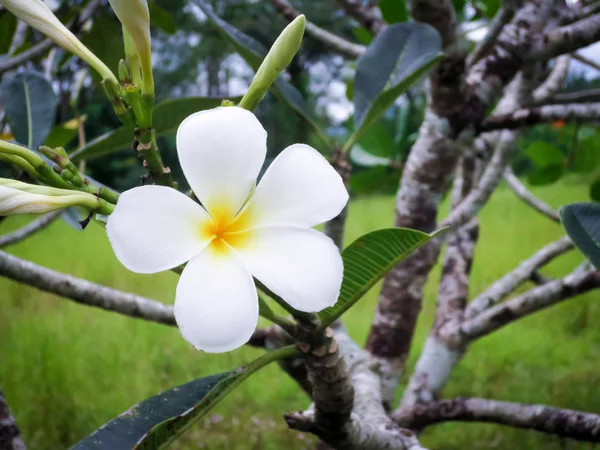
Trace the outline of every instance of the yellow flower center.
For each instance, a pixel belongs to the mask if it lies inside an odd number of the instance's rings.
[[[236,216],[231,211],[231,209],[226,207],[218,208],[212,207],[210,213],[211,217],[200,225],[200,233],[202,238],[211,240],[209,248],[216,253],[223,254],[228,251],[228,246],[235,248],[241,248],[248,242],[251,232],[246,231],[249,227],[249,214],[244,211],[240,214]]]

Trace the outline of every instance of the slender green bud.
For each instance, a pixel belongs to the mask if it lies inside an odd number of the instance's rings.
[[[129,34],[140,64],[142,75],[142,84],[140,87],[144,95],[154,95],[154,86],[152,70],[151,50],[150,19],[148,5],[146,0],[108,0],[119,20],[122,24],[124,29],[124,39],[127,41],[128,37],[125,34]],[[127,54],[128,60],[131,54]]]
[[[298,15],[282,32],[276,40],[257,71],[248,90],[240,102],[239,106],[251,111],[255,108],[262,99],[271,85],[277,78],[282,71],[289,65],[299,49],[301,44],[306,24],[306,20],[304,15]]]
[[[66,165],[69,160],[65,152],[63,157],[57,150],[59,149],[53,149],[49,147],[45,146],[39,146],[39,150],[42,154],[55,163],[62,169],[64,169]],[[64,149],[63,150],[64,153]]]
[[[101,81],[105,91],[113,107],[115,113],[122,123],[133,128],[134,126],[129,110],[126,105],[123,101],[121,97],[121,89],[119,84],[115,81],[108,79]]]
[[[130,84],[132,81],[131,71],[129,63],[125,60],[121,59],[118,66],[118,71],[119,79],[122,85],[125,84]]]

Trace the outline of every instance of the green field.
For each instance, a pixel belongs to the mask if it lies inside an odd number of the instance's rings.
[[[127,318],[73,303],[0,278],[0,383],[30,449],[64,449],[140,400],[191,379],[233,368],[260,355],[260,350],[245,348],[228,354],[209,355],[196,352],[181,338],[177,329]],[[569,301],[507,327],[476,343],[455,371],[445,396],[479,396],[505,400],[542,403],[600,413],[599,369],[600,339],[598,292]],[[199,423],[174,447],[184,449],[314,449],[313,437],[287,430],[281,414],[307,406],[307,397],[274,365],[261,372],[224,400],[209,417]],[[44,232],[8,250],[14,254],[90,280],[171,303],[178,276],[172,273],[144,276],[127,272],[116,260],[101,227],[93,224],[83,232],[76,231],[59,221]],[[507,188],[501,188],[481,214],[481,239],[476,252],[471,287],[475,294],[546,243],[563,235],[561,227],[526,208]],[[520,430],[481,424],[445,424],[425,430],[421,443],[433,449],[586,449],[592,446]],[[392,225],[393,197],[363,198],[352,203],[346,240],[350,241],[367,231]],[[376,288],[344,318],[351,334],[359,343],[366,339],[378,292]],[[587,200],[587,186],[568,181],[533,191],[556,207],[564,203]],[[408,368],[413,367],[433,317],[438,269],[431,276]],[[554,277],[564,274],[583,259],[574,251],[551,264],[543,273]],[[23,223],[22,218],[9,218],[0,226],[2,234]]]

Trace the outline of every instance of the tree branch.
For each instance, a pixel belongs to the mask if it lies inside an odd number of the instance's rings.
[[[563,81],[568,74],[571,56],[569,55],[562,55],[557,58],[550,74],[542,84],[536,88],[532,94],[533,103],[540,104],[549,100],[560,88]]]
[[[11,413],[7,402],[1,390],[0,391],[0,450],[25,450],[26,448],[19,431],[14,418]]]
[[[576,92],[558,93],[551,99],[551,103],[557,104],[572,103],[599,102],[600,102],[600,88],[595,89],[590,89]]]
[[[367,352],[362,349],[350,338],[341,325],[337,324],[334,334],[336,345],[332,354],[337,353],[347,362],[347,380],[351,383],[354,393],[354,399],[352,407],[352,413],[343,424],[341,429],[324,429],[319,425],[318,414],[315,406],[306,411],[289,414],[284,417],[290,428],[314,433],[334,448],[353,450],[369,449],[374,450],[417,450],[422,449],[413,433],[407,430],[400,429],[390,418],[384,408],[381,393],[381,381],[379,375],[374,371],[372,362]],[[316,384],[328,385],[326,380],[320,377],[311,381]],[[336,392],[331,392],[329,396],[334,396]]]
[[[600,103],[581,104],[573,103],[572,104],[550,105],[546,105],[518,110],[508,114],[498,115],[488,117],[481,125],[481,131],[489,131],[503,129],[513,129],[548,122],[553,122],[558,120],[584,122],[594,122],[600,120]]]
[[[556,211],[546,203],[531,193],[520,181],[509,166],[505,170],[503,175],[504,179],[512,190],[517,194],[517,196],[527,204],[542,214],[554,221],[560,224],[560,217],[557,211]]]
[[[571,53],[594,43],[600,40],[600,14],[596,14],[569,25],[550,29],[542,34],[533,46],[530,51],[523,55],[527,61],[536,61],[548,59],[558,56],[562,54]]]
[[[517,136],[516,132],[506,131],[502,131],[498,140],[491,160],[485,169],[483,174],[475,187],[459,205],[451,211],[445,219],[441,222],[440,227],[449,227],[448,234],[470,220],[487,202],[500,181],[505,168],[512,156],[515,147]]]
[[[0,236],[0,248],[2,248],[16,243],[49,226],[54,220],[58,218],[63,211],[58,210],[39,217],[21,228],[13,232],[6,235]]]
[[[574,59],[588,66],[597,70],[600,70],[600,64],[594,61],[589,59],[578,53],[575,53],[572,55],[573,59]]]
[[[536,430],[541,432],[586,442],[600,442],[600,416],[594,414],[565,409],[561,409],[543,405],[532,405],[498,401],[480,398],[458,398],[421,404],[406,408],[401,408],[394,413],[393,418],[400,426],[416,429],[420,429],[430,425],[451,421],[482,422],[500,424],[519,428]]]
[[[505,5],[499,9],[499,10],[489,25],[485,36],[477,45],[471,54],[467,58],[467,66],[470,67],[484,56],[491,50],[504,26],[511,20],[514,15],[514,9]]]
[[[365,50],[364,46],[350,42],[326,30],[321,28],[307,20],[305,30],[307,35],[313,39],[324,44],[331,50],[344,56],[354,59],[359,57]],[[289,22],[293,20],[301,13],[285,0],[269,0],[274,6]]]
[[[577,270],[562,279],[554,280],[530,290],[501,304],[497,305],[482,312],[473,318],[465,321],[457,328],[456,333],[467,339],[472,340],[484,336],[501,327],[532,313],[596,288],[600,287],[600,271],[589,271]]]
[[[557,257],[573,249],[574,245],[568,236],[564,237],[545,246],[528,259],[522,262],[514,269],[506,274],[487,288],[484,292],[480,293],[475,299],[470,302],[466,309],[465,317],[469,319],[474,317],[481,313],[490,307],[498,303],[512,292],[524,282],[529,280],[536,271]]]
[[[407,3],[411,15],[414,20],[418,22],[426,23],[434,27],[440,34],[442,38],[443,48],[447,48],[455,44],[458,38],[457,31],[457,24],[455,10],[450,0],[412,0]]]
[[[0,275],[29,285],[44,291],[68,298],[78,303],[96,307],[128,316],[169,325],[175,325],[172,306],[129,293],[123,292],[49,269],[0,251]]]
[[[376,35],[384,28],[385,24],[374,7],[365,7],[360,0],[336,0],[337,3],[343,8],[345,12],[356,20],[372,34]]]

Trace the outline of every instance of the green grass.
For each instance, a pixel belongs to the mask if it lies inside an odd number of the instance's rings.
[[[194,351],[180,336],[177,329],[127,318],[73,303],[0,278],[0,385],[10,404],[27,443],[31,449],[64,449],[140,400],[191,379],[230,369],[259,356],[260,350],[246,348],[223,355],[208,355]],[[481,396],[504,400],[549,404],[600,413],[598,358],[600,354],[600,329],[593,320],[600,315],[597,293],[577,298],[515,323],[475,343],[455,371],[446,391],[446,396]],[[281,414],[308,406],[307,399],[295,385],[273,365],[253,377],[227,398],[177,444],[178,449],[313,449],[315,440],[309,435],[287,431]],[[45,232],[9,249],[17,255],[74,275],[171,303],[178,277],[170,272],[146,277],[128,272],[117,263],[101,227],[94,225],[80,233],[58,221]],[[544,244],[563,235],[562,228],[528,209],[508,189],[500,188],[481,214],[481,239],[477,249],[472,278],[472,293],[478,292]],[[431,449],[498,448],[539,449],[586,449],[592,446],[562,440],[533,432],[480,424],[446,424],[426,429],[421,441]],[[391,225],[394,199],[390,197],[363,198],[352,203],[347,234],[348,243],[365,232]],[[344,317],[351,334],[360,343],[366,339],[377,298],[378,286]],[[433,317],[439,266],[431,275],[409,362],[408,374],[413,367]],[[555,207],[565,203],[586,200],[586,186],[564,182],[533,190]],[[551,276],[563,275],[583,259],[574,251],[551,264],[544,273]],[[0,227],[4,233],[24,222],[21,218],[9,218]]]

